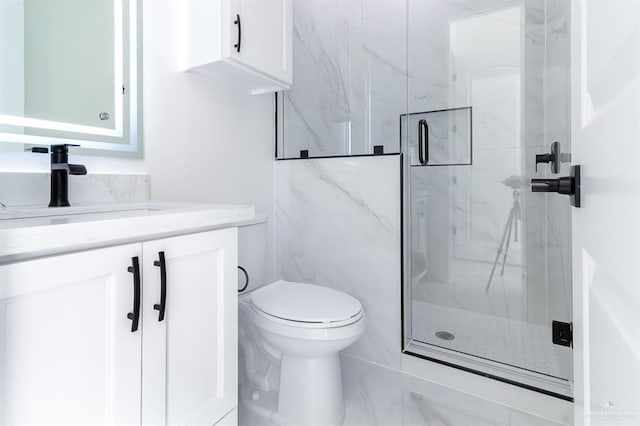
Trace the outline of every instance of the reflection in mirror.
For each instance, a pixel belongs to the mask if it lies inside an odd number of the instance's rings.
[[[137,154],[141,114],[137,107],[140,92],[138,62],[139,0],[0,0],[0,141],[24,144],[80,143],[84,148]],[[4,150],[22,149],[7,146]]]

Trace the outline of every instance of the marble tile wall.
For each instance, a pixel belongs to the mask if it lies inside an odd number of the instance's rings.
[[[400,247],[400,156],[348,158],[282,161],[276,163],[276,263],[277,275],[288,280],[306,282],[334,288],[347,292],[360,300],[366,313],[366,330],[362,338],[345,351],[356,357],[395,368],[400,368],[400,320],[401,264]]]
[[[352,1],[351,32],[351,81],[350,102],[351,124],[351,145],[353,153],[372,153],[374,145],[383,145],[386,152],[400,152],[399,133],[399,116],[407,112],[407,97],[406,86],[407,82],[406,11],[406,0],[363,0]]]
[[[381,1],[377,0],[307,0],[294,2],[293,70],[296,77],[292,89],[283,93],[283,138],[279,149],[282,158],[298,157],[301,149],[308,149],[311,156],[372,154],[374,145],[383,145],[386,152],[399,152],[399,115],[406,111],[406,0]]]
[[[377,139],[384,143],[385,132],[398,134],[399,128],[384,125],[385,117],[401,113],[405,102],[412,113],[472,105],[473,109],[473,166],[411,168],[413,247],[413,297],[417,300],[547,326],[552,315],[554,320],[570,313],[570,236],[566,200],[528,192],[528,179],[547,174],[544,165],[535,173],[534,154],[546,152],[552,139],[560,139],[568,150],[568,42],[568,5],[561,0],[437,0],[379,1],[352,1],[348,10],[344,3],[331,3],[331,7],[351,15],[347,23],[340,14],[313,13],[316,2],[296,2],[298,14],[310,15],[315,20],[296,29],[297,43],[307,49],[298,63],[309,71],[312,90],[324,89],[319,106],[292,91],[287,102],[300,113],[297,129],[307,129],[293,138],[291,157],[315,143],[319,153],[336,153],[330,145],[321,145],[348,133],[352,142]],[[397,157],[373,157],[277,162],[276,171],[277,275],[285,279],[305,281],[337,288],[359,297],[371,315],[364,338],[346,352],[354,356],[397,369],[400,350],[400,227],[399,199],[400,175]],[[489,292],[486,286],[499,243],[515,198],[520,204],[520,215],[512,234],[504,275],[495,277]],[[318,28],[328,18],[333,24],[331,36]],[[348,53],[337,35],[350,34],[351,42]],[[349,132],[335,124],[349,119]],[[408,27],[400,26],[400,15],[408,17]],[[405,95],[399,96],[401,85],[409,85]],[[341,101],[328,109],[329,99]]]
[[[350,45],[350,0],[306,0],[293,2],[293,69],[295,80],[292,89],[284,92],[284,157],[298,157],[300,149],[308,149],[312,155],[329,155],[334,152],[344,152],[348,148],[349,137]]]
[[[83,176],[69,176],[69,200],[71,204],[78,203],[145,201],[150,199],[150,177],[146,175],[116,174],[90,174]],[[50,197],[50,175],[46,173],[0,173],[0,203],[6,206],[48,205]]]

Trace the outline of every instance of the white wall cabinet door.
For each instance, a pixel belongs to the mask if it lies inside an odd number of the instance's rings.
[[[254,94],[260,94],[289,89],[292,82],[292,0],[182,0],[175,3],[175,14],[179,23],[175,27],[178,32],[175,36],[175,40],[181,40],[179,55],[180,69],[222,78]]]
[[[133,311],[134,295],[133,274],[127,270],[135,256],[140,256],[140,245],[122,246],[52,257],[0,266],[0,382],[1,424],[140,424],[141,324],[137,331],[131,332],[132,321],[126,316]]]
[[[230,12],[229,21],[235,24],[231,27],[229,44],[230,52],[229,56],[240,63],[256,71],[261,71],[274,78],[288,84],[292,83],[292,5],[291,0],[230,0]],[[239,40],[240,46],[236,47]]]
[[[144,265],[143,317],[145,325],[143,341],[143,424],[166,425],[204,424],[212,425],[237,406],[237,230],[232,228],[143,243]],[[166,309],[164,318],[159,322],[160,310],[153,307],[162,303],[162,263],[160,253],[164,254],[166,278]]]

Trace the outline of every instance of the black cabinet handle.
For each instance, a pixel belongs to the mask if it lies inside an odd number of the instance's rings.
[[[139,257],[132,257],[132,265],[127,268],[128,272],[133,274],[134,295],[133,304],[133,312],[126,315],[128,319],[132,320],[131,332],[134,332],[138,330],[140,315],[140,305],[141,283],[139,261]]]
[[[425,119],[421,119],[418,123],[418,149],[419,161],[422,166],[427,165],[429,158],[429,129],[427,121]]]
[[[160,303],[153,305],[154,310],[159,310],[158,320],[159,322],[164,320],[165,315],[166,303],[166,294],[167,280],[166,267],[165,254],[163,250],[158,253],[160,260],[154,261],[153,265],[160,268],[161,284],[161,290]]]
[[[236,21],[235,19],[234,24],[236,24],[238,29],[238,42],[233,46],[235,47],[237,52],[239,53],[241,50],[241,19],[239,14],[236,15]]]

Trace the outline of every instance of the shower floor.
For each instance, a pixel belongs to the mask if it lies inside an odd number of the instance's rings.
[[[561,379],[570,380],[570,349],[551,344],[551,330],[546,327],[475,312],[442,306],[414,300],[412,312],[412,337],[416,341],[531,371]],[[446,340],[435,336],[439,332],[449,332],[455,337],[451,340]]]

